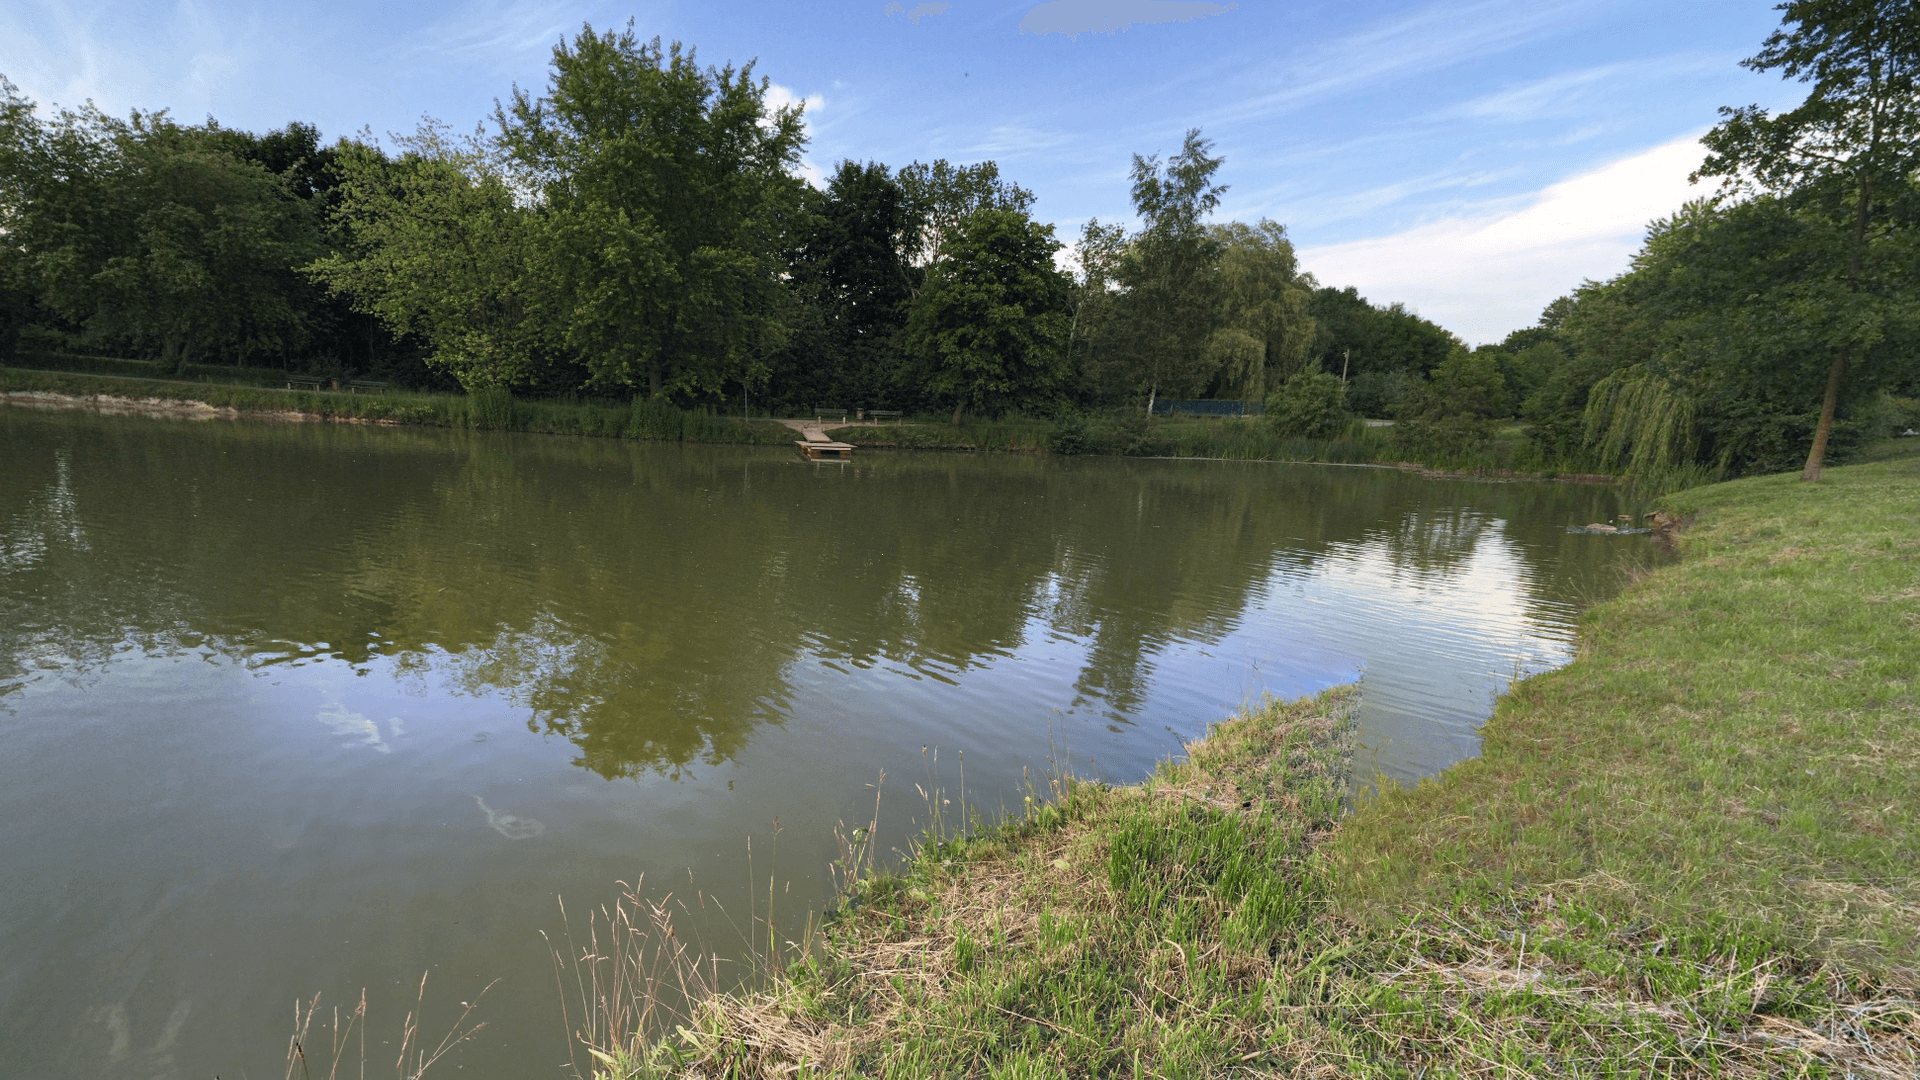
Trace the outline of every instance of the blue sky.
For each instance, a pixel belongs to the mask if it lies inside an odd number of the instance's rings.
[[[301,118],[328,135],[410,130],[424,114],[469,128],[514,86],[543,87],[551,45],[586,22],[692,43],[706,62],[755,61],[783,99],[807,100],[814,171],[843,159],[996,161],[1039,196],[1036,213],[1069,240],[1088,217],[1131,220],[1126,177],[1131,153],[1170,153],[1186,128],[1200,126],[1226,158],[1221,219],[1270,217],[1288,224],[1306,267],[1325,284],[1354,285],[1375,302],[1400,300],[1473,342],[1497,340],[1584,279],[1620,272],[1647,222],[1701,191],[1684,183],[1720,104],[1793,104],[1799,87],[1737,67],[1778,22],[1771,4],[1754,0],[1484,0],[1447,4],[1148,0],[858,0],[842,3],[567,3],[548,0],[450,0],[416,3],[189,0],[168,5],[107,0],[11,0],[0,8],[0,71],[43,105],[94,102],[111,112],[168,106],[178,116],[261,130]]]

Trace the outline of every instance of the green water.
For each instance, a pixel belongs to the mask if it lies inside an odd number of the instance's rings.
[[[881,851],[903,844],[925,809],[915,784],[957,792],[962,753],[970,802],[1017,805],[1022,767],[1133,781],[1240,702],[1365,678],[1360,769],[1408,778],[1474,753],[1474,729],[1509,679],[1568,660],[1577,614],[1652,555],[1643,537],[1570,536],[1565,529],[1629,510],[1609,488],[1434,481],[1375,469],[1230,463],[869,453],[848,464],[803,462],[789,452],[366,427],[170,421],[0,408],[0,1076],[278,1077],[295,997],[345,1003],[369,991],[373,1067],[383,1070],[424,971],[430,1031],[492,979],[481,1037],[441,1071],[479,1077],[555,1076],[567,1056],[549,942],[563,932],[556,896],[577,916],[637,876],[688,901],[687,930],[733,957],[776,881],[774,924],[786,936],[826,899],[833,824],[871,816],[881,771]]]

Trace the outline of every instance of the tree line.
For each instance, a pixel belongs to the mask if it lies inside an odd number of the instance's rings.
[[[0,92],[0,349],[99,353],[376,375],[414,386],[593,395],[758,412],[828,407],[1056,417],[1198,397],[1265,402],[1268,423],[1290,436],[1336,438],[1364,417],[1392,417],[1402,450],[1429,459],[1470,454],[1517,420],[1537,464],[1624,471],[1817,469],[1903,419],[1895,396],[1919,394],[1915,165],[1920,164],[1920,13],[1896,0],[1799,0],[1748,66],[1811,83],[1806,103],[1778,116],[1756,107],[1724,110],[1697,178],[1719,178],[1721,189],[1656,223],[1626,274],[1584,284],[1500,344],[1473,349],[1399,305],[1379,305],[1303,273],[1281,223],[1217,222],[1223,161],[1197,129],[1168,157],[1135,155],[1129,178],[1138,227],[1088,221],[1062,268],[1062,241],[1031,213],[1036,197],[989,162],[841,162],[819,188],[801,180],[802,107],[774,107],[753,67],[702,66],[691,49],[590,27],[555,47],[544,92],[514,91],[472,135],[431,122],[383,147],[368,136],[323,145],[315,128],[298,123],[261,135],[139,111],[122,121],[90,107],[43,116],[8,82]]]
[[[298,123],[261,135],[144,111],[119,120],[90,106],[45,117],[10,84],[0,83],[0,343],[12,347],[383,375],[409,384],[658,397],[678,404],[1053,413],[1178,397],[1261,399],[1284,379],[1338,355],[1363,396],[1424,375],[1457,341],[1399,306],[1379,307],[1302,274],[1282,225],[1210,222],[1221,161],[1196,130],[1170,160],[1135,158],[1132,190],[1142,229],[1089,223],[1072,273],[1057,266],[1063,243],[1030,213],[1036,197],[989,162],[842,162],[818,189],[800,179],[801,106],[773,107],[752,68],[702,66],[691,49],[588,28],[555,48],[544,93],[516,90],[473,135],[432,122],[383,146],[367,136],[323,144],[313,126]]]

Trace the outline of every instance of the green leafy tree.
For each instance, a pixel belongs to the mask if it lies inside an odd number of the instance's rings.
[[[555,348],[551,298],[555,293],[540,246],[542,226],[531,209],[519,205],[498,161],[481,139],[453,140],[443,126],[426,124],[415,135],[398,141],[403,152],[392,160],[371,145],[347,144],[338,151],[337,168],[341,177],[336,216],[345,247],[309,265],[308,271],[398,333],[420,335],[431,344],[429,363],[452,373],[467,390],[534,383],[542,362]]]
[[[299,345],[304,333],[304,283],[292,268],[318,252],[318,224],[310,208],[291,191],[286,179],[228,151],[217,126],[183,127],[163,113],[134,113],[124,122],[93,109],[63,110],[45,123],[11,83],[0,82],[0,227],[11,243],[13,272],[45,307],[96,337],[158,348],[163,358],[182,366],[201,353],[283,352]]]
[[[1053,256],[1059,246],[1049,225],[1038,224],[1017,210],[983,209],[961,220],[943,242],[947,256],[929,268],[925,285],[913,306],[908,323],[909,344],[927,365],[931,389],[954,403],[953,423],[958,424],[966,408],[989,411],[1045,401],[1063,387],[1067,373],[1066,346],[1071,323],[1069,279],[1054,267]]]
[[[1309,354],[1318,359],[1323,370],[1342,373],[1350,379],[1372,373],[1400,372],[1417,379],[1433,371],[1461,342],[1450,332],[1394,303],[1378,307],[1359,295],[1355,288],[1322,287],[1313,293],[1307,310],[1314,319],[1316,336]]]
[[[1212,397],[1257,401],[1265,397],[1267,387],[1307,370],[1310,350],[1316,336],[1316,324],[1308,309],[1311,297],[1310,278],[1303,280],[1292,245],[1282,224],[1265,219],[1251,226],[1238,222],[1212,226],[1208,231],[1221,252],[1214,277],[1222,326],[1213,333],[1208,344],[1218,363],[1213,378]]]
[[[1353,415],[1346,406],[1346,387],[1337,376],[1317,371],[1299,371],[1287,377],[1265,402],[1265,421],[1284,437],[1327,439],[1339,436],[1353,423]]]
[[[1129,373],[1125,344],[1115,339],[1116,315],[1124,298],[1119,281],[1127,243],[1126,229],[1117,224],[1104,224],[1094,217],[1085,224],[1074,250],[1073,309],[1069,347],[1085,396],[1098,400],[1117,398],[1126,393]]]
[[[596,33],[589,27],[554,48],[547,92],[539,98],[519,89],[497,113],[500,146],[514,167],[514,181],[542,209],[542,253],[555,281],[556,330],[601,387],[644,385],[648,393],[718,394],[729,380],[763,381],[788,329],[788,299],[780,256],[800,206],[801,183],[792,173],[804,144],[800,105],[768,109],[768,82],[746,67],[700,67],[692,49],[638,40],[630,26],[623,32]]]
[[[1897,238],[1890,219],[1912,195],[1911,179],[1920,163],[1920,8],[1908,0],[1793,0],[1780,5],[1784,22],[1743,65],[1753,71],[1773,71],[1811,85],[1802,105],[1776,115],[1758,106],[1721,109],[1723,120],[1703,140],[1710,155],[1695,175],[1723,177],[1725,191],[1772,193],[1844,225],[1846,242],[1839,252],[1840,279],[1828,299],[1840,305],[1840,317],[1823,321],[1829,330],[1823,347],[1829,355],[1819,415],[1801,477],[1818,480],[1852,361],[1873,344],[1876,299],[1867,285],[1881,248]]]
[[[1035,200],[1034,193],[1001,176],[998,164],[990,159],[971,166],[955,166],[943,158],[928,164],[915,161],[899,170],[897,181],[902,190],[909,231],[904,247],[905,256],[912,264],[924,266],[945,257],[945,240],[954,234],[961,221],[980,209],[996,209],[1028,214]]]
[[[1484,445],[1494,434],[1496,419],[1511,414],[1511,404],[1500,369],[1490,354],[1456,347],[1424,383],[1420,384],[1398,408],[1394,436],[1400,447],[1430,460],[1467,454]]]
[[[1215,279],[1222,245],[1203,223],[1228,189],[1214,179],[1224,159],[1208,155],[1213,144],[1194,129],[1187,131],[1181,150],[1163,165],[1158,157],[1134,156],[1131,173],[1133,203],[1144,229],[1130,241],[1119,269],[1125,292],[1117,321],[1133,392],[1148,396],[1193,396],[1205,391],[1226,352],[1208,344],[1220,321],[1219,290]]]
[[[789,259],[791,285],[802,309],[779,365],[784,398],[795,403],[846,407],[897,408],[917,403],[917,395],[905,376],[903,335],[909,302],[922,271],[908,263],[913,227],[903,190],[883,164],[844,161],[829,179],[825,192],[808,189],[801,241]]]

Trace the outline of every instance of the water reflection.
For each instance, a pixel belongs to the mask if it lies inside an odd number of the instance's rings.
[[[369,987],[377,1016],[404,1016],[421,971],[438,968],[461,994],[498,975],[487,1046],[465,1075],[525,1076],[550,1066],[555,1026],[548,933],[556,893],[586,904],[641,872],[751,913],[742,844],[780,818],[781,934],[826,900],[833,823],[872,814],[883,769],[881,851],[904,843],[919,807],[910,787],[940,751],[963,751],[976,804],[1018,803],[1020,770],[1060,764],[1132,782],[1214,718],[1260,692],[1303,693],[1364,673],[1361,770],[1418,776],[1472,753],[1492,696],[1513,675],[1564,661],[1580,606],[1611,591],[1644,538],[1567,535],[1621,510],[1605,489],[1434,482],[1392,471],[1221,463],[874,454],[845,465],[801,462],[786,453],[419,430],[159,421],[0,409],[0,871],[0,1075],[242,1075],[273,1071],[286,999]],[[715,913],[702,932],[725,949],[738,925]]]
[[[731,761],[758,727],[781,724],[791,709],[794,665],[817,660],[843,672],[881,668],[910,679],[952,683],[986,663],[1018,654],[1036,634],[1085,644],[1073,690],[1114,724],[1137,723],[1159,654],[1173,642],[1216,643],[1238,626],[1255,594],[1327,567],[1379,560],[1389,579],[1430,588],[1496,548],[1510,565],[1500,589],[1562,621],[1568,592],[1601,592],[1609,565],[1568,555],[1567,519],[1601,516],[1610,495],[1530,484],[1473,489],[1390,472],[1238,465],[874,455],[851,466],[809,467],[774,454],[555,439],[506,440],[457,434],[226,425],[169,427],[11,413],[6,415],[11,464],[0,564],[0,684],[15,690],[35,670],[80,678],[129,644],[151,654],[199,650],[266,667],[333,658],[361,667],[380,656],[424,692],[504,696],[526,711],[528,727],[572,741],[579,765],[610,778]],[[378,723],[335,706],[321,721],[387,751]],[[1445,601],[1472,610],[1476,600],[1455,590]]]

